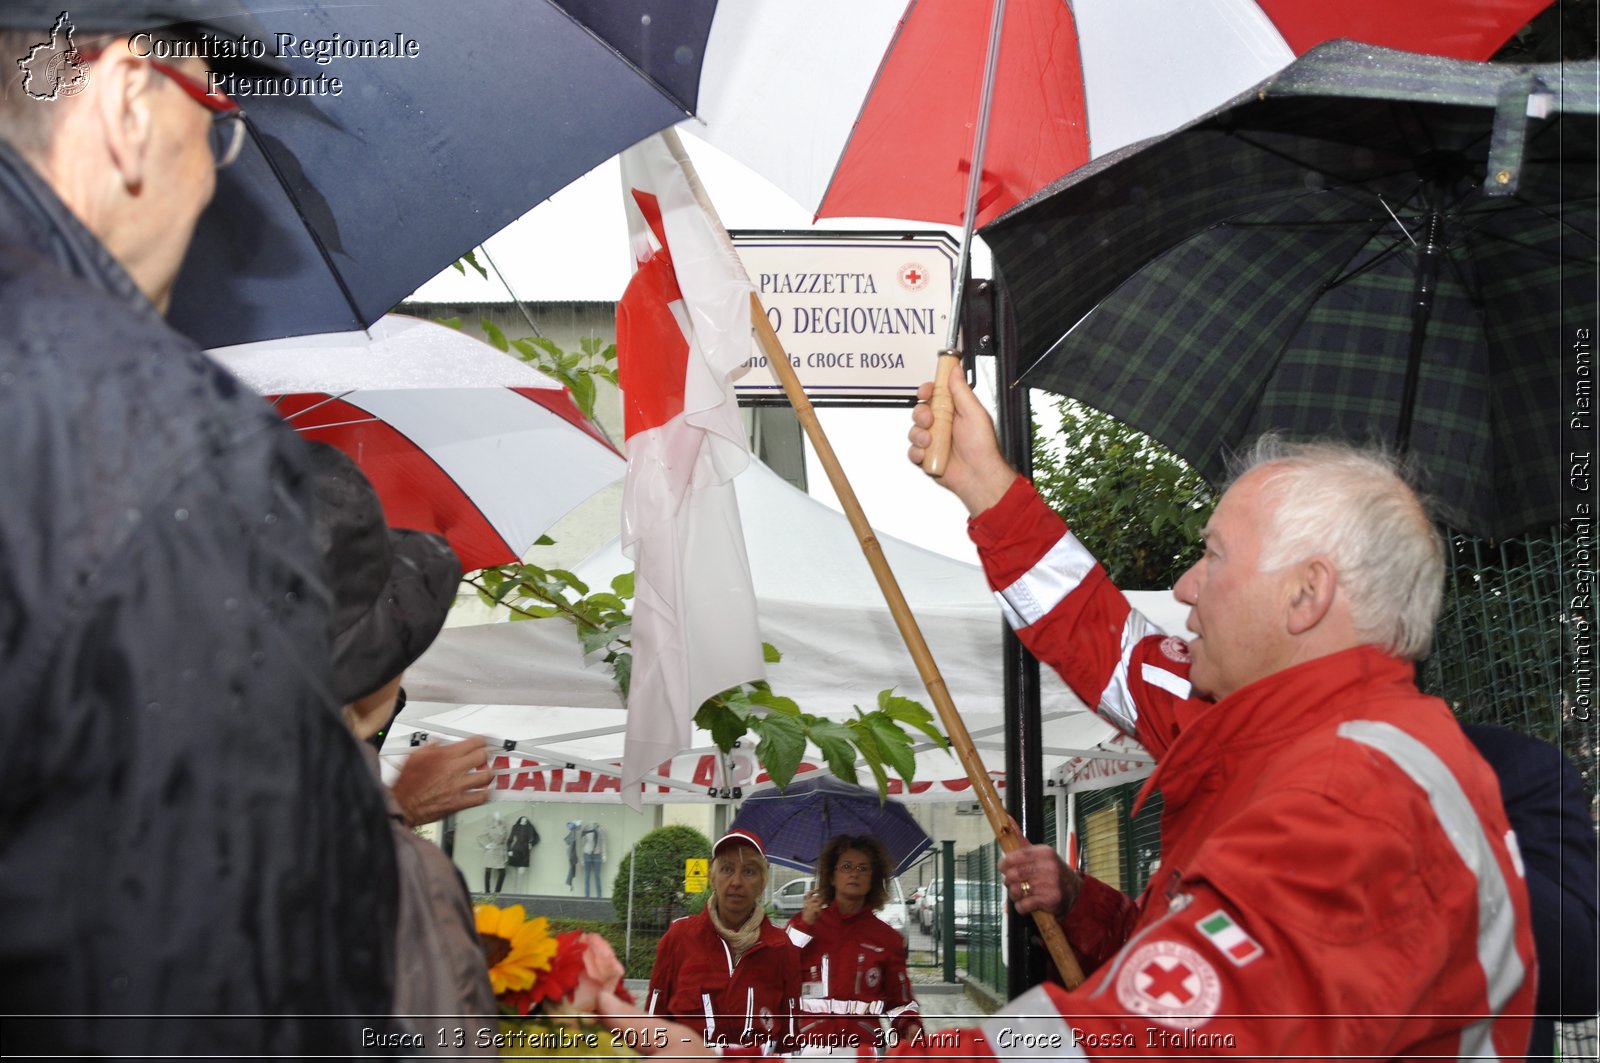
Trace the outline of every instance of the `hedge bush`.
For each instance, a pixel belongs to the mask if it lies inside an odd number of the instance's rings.
[[[691,827],[676,825],[656,829],[646,834],[620,862],[611,891],[612,903],[621,924],[626,924],[630,893],[630,875],[634,861],[638,862],[637,872],[632,874],[631,893],[636,957],[639,931],[659,936],[674,919],[701,910],[705,895],[691,895],[684,892],[685,861],[692,858],[709,859],[711,842],[705,834]]]

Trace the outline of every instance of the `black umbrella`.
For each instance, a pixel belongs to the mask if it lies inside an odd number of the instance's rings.
[[[381,3],[297,3],[245,0],[295,80],[276,84],[236,78],[231,85],[253,133],[237,163],[220,173],[217,195],[200,224],[168,319],[205,347],[365,327],[465,252],[604,160],[693,111],[715,0],[477,0],[465,5],[429,0],[385,0]]]
[[[1467,63],[1336,41],[1310,52],[1273,79],[1175,133],[1097,160],[1019,206],[983,231],[1015,309],[1024,382],[1082,400],[1152,435],[1217,484],[1228,451],[1271,428],[1295,437],[1334,436],[1409,451],[1447,521],[1476,533],[1504,537],[1559,519],[1562,360],[1573,326],[1592,325],[1596,276],[1596,63],[1526,66]]]

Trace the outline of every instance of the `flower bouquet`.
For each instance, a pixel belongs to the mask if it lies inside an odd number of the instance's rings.
[[[503,1014],[495,1044],[502,1056],[528,1058],[559,1056],[602,1056],[628,1058],[638,1055],[608,1029],[582,1017],[595,1015],[600,992],[611,992],[631,1003],[632,999],[623,984],[624,968],[607,940],[598,934],[575,930],[552,936],[546,917],[528,918],[521,904],[503,908],[485,903],[474,907],[476,928],[485,951],[491,985]]]

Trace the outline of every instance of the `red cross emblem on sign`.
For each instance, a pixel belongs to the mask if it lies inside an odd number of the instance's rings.
[[[1169,968],[1163,966],[1157,961],[1153,961],[1142,968],[1141,974],[1149,980],[1143,990],[1152,997],[1170,996],[1179,1006],[1189,1003],[1195,994],[1185,985],[1194,973],[1180,962]]]
[[[899,281],[904,288],[913,291],[920,291],[928,282],[928,274],[918,263],[907,263],[900,268],[899,275]]]

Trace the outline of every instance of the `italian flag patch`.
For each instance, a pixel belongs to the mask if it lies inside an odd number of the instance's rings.
[[[1240,967],[1249,964],[1265,953],[1261,945],[1243,930],[1224,912],[1219,910],[1196,923],[1198,930],[1234,964]]]

